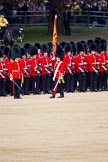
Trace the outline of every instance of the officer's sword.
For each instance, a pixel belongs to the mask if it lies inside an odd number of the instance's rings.
[[[13,80],[11,80],[18,88],[21,92],[22,90],[17,83]]]

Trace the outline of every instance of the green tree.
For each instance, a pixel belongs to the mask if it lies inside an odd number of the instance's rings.
[[[49,0],[51,8],[50,7],[49,20],[48,29],[48,33],[51,34],[53,30],[53,21],[54,21],[53,17],[53,13],[56,12],[57,12],[58,17],[57,20],[57,30],[58,34],[63,34],[64,32],[64,30],[63,25],[64,27],[63,22],[63,8],[64,10],[63,4],[64,4],[63,0]]]

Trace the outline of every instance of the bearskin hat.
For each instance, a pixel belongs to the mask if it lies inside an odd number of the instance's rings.
[[[101,39],[101,43],[106,45],[107,48],[107,41],[105,39]]]
[[[33,46],[32,46],[29,52],[29,53],[31,56],[36,55],[38,54],[38,50],[37,47]]]
[[[64,52],[62,48],[59,46],[57,48],[55,57],[61,58],[60,59],[62,62],[64,57]]]
[[[90,52],[93,51],[97,51],[97,46],[96,42],[95,42],[91,43],[91,44],[89,48]]]
[[[34,45],[36,47],[38,48],[36,49],[41,49],[41,47],[40,43],[36,42]]]
[[[102,51],[106,51],[107,47],[106,43],[105,42],[101,42],[99,46],[100,53]]]
[[[68,42],[60,42],[60,46],[61,45],[64,50],[65,48],[65,47],[67,43]]]
[[[32,45],[29,43],[25,43],[23,47],[26,49],[27,49]]]
[[[81,52],[85,52],[84,46],[81,42],[77,42],[76,44],[77,54],[79,54]]]
[[[82,45],[83,43],[84,48],[84,52],[87,54],[88,51],[87,44],[85,41],[81,41]]]
[[[44,53],[48,53],[49,55],[49,48],[48,44],[43,44],[41,45],[41,49],[42,55]]]
[[[27,55],[27,53],[25,48],[21,48],[21,56]]]
[[[53,47],[53,43],[49,42],[47,43],[51,50]]]
[[[92,39],[88,39],[90,40],[87,40],[87,46],[89,52],[89,50],[91,45],[94,41]]]
[[[66,54],[68,52],[73,52],[73,51],[71,43],[67,43],[64,50]]]
[[[17,58],[21,58],[21,48],[18,46],[16,45],[12,47],[11,52],[11,58],[13,59]]]
[[[70,43],[72,46],[73,51],[73,55],[76,55],[76,46],[74,42],[72,40]]]

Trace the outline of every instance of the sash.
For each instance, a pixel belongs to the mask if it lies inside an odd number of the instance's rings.
[[[55,80],[55,78],[59,68],[62,62],[63,61],[60,61],[57,66],[54,73],[53,80],[54,82]]]

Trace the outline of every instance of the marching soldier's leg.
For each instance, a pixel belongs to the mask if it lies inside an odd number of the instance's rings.
[[[61,95],[57,98],[64,98],[64,94],[63,90],[62,83],[59,83],[58,86],[60,94]]]

